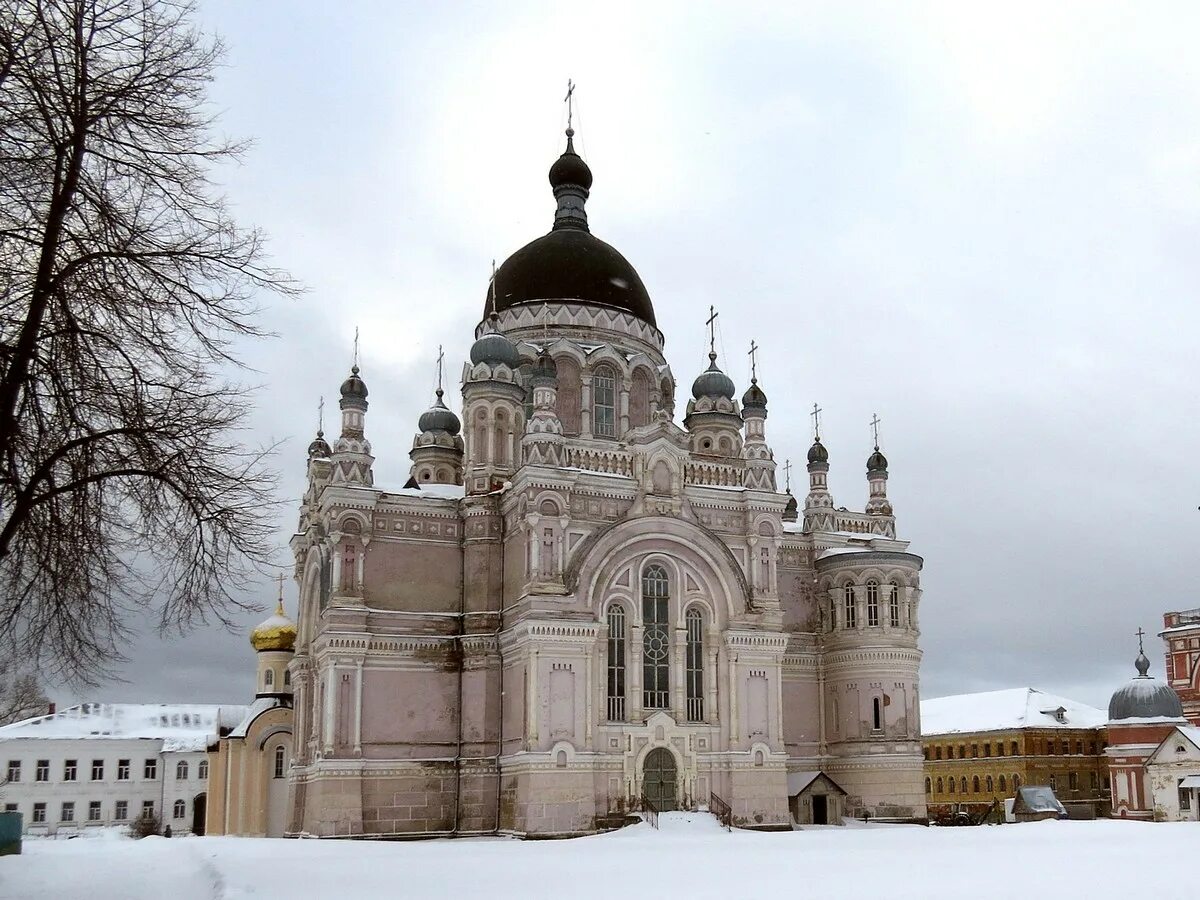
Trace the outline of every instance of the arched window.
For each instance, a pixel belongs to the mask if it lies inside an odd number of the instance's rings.
[[[900,627],[901,622],[900,611],[900,602],[899,598],[900,592],[899,585],[894,581],[889,584],[889,623],[891,627]]]
[[[572,357],[564,355],[555,359],[557,371],[557,412],[565,434],[569,436],[579,435],[581,428],[581,377],[579,367]]]
[[[592,428],[595,437],[616,437],[616,423],[615,419],[616,403],[616,386],[615,377],[612,369],[604,364],[595,370],[592,381],[592,403],[593,409]]]
[[[691,722],[700,722],[704,719],[703,702],[703,625],[700,610],[693,608],[686,613],[686,706],[687,720]]]
[[[283,678],[283,682],[284,686],[291,686],[291,681],[290,670],[285,669]]]
[[[856,614],[854,593],[852,585],[846,585],[844,589],[844,626],[847,628],[856,628]]]
[[[639,427],[648,424],[650,420],[650,412],[652,384],[650,376],[644,368],[639,368],[634,372],[631,382],[629,398],[629,421],[630,427]]]
[[[624,721],[626,716],[625,655],[625,635],[626,619],[624,609],[620,606],[614,603],[609,609],[607,617],[608,636],[607,645],[607,718],[611,721]]]
[[[880,697],[874,697],[872,700],[873,722],[872,727],[874,731],[882,731],[882,703]]]
[[[285,749],[283,745],[280,745],[275,748],[274,757],[274,768],[273,777],[277,779],[283,778],[285,773]]]
[[[874,580],[869,580],[866,585],[867,597],[867,625],[871,627],[879,626],[879,583]]]
[[[1007,781],[1006,776],[1002,774],[999,776],[998,783],[998,788],[1000,793],[1007,793]]]
[[[967,793],[967,780],[964,775],[960,780],[960,793],[965,794]]]
[[[929,795],[932,791],[932,783],[930,778],[926,776],[925,781],[925,793]]]
[[[986,778],[986,791],[991,794],[994,790],[994,782],[992,776],[988,775]]]
[[[1019,789],[1020,785],[1020,779],[1019,775],[1014,773],[1012,776],[1012,788],[1014,792]]]
[[[507,414],[504,409],[499,409],[494,412],[495,420],[491,462],[497,466],[507,466],[509,462],[509,454],[508,450],[510,426]]]
[[[1015,756],[1019,755],[1018,744],[1016,741],[1011,741],[1011,755]]]
[[[948,792],[952,794],[956,793],[956,780],[952,777],[948,779]]]
[[[652,565],[645,568],[642,578],[643,646],[643,708],[648,709],[665,709],[669,707],[669,657],[668,604],[669,590],[667,574],[663,566]]]
[[[176,780],[187,780],[189,776],[189,766],[187,761],[181,761],[177,763],[176,772]]]
[[[837,625],[836,616],[836,604],[834,598],[830,595],[828,607],[828,627],[829,631],[835,630]]]
[[[173,819],[183,819],[186,814],[186,802],[182,799],[178,799],[174,802],[173,809]]]
[[[974,775],[972,779],[972,792],[978,794],[980,791],[980,780],[978,775]]]
[[[197,768],[197,778],[203,781],[208,779],[209,769],[208,761],[206,759],[200,761]]]
[[[936,782],[936,789],[937,793],[942,793],[944,790],[944,786],[943,779],[939,777]]]
[[[274,673],[272,669],[267,669],[264,674],[264,683],[267,688],[272,687],[274,683]]]
[[[357,555],[355,543],[347,540],[342,546],[341,571],[341,590],[348,592],[353,592],[357,584]]]

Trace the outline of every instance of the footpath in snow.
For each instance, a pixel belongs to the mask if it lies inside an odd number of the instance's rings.
[[[1081,822],[1057,821],[989,827],[931,828],[881,825],[818,828],[788,833],[726,832],[706,813],[663,814],[659,831],[643,823],[605,835],[562,841],[521,841],[496,838],[397,842],[361,842],[228,838],[28,840],[22,856],[0,858],[0,899],[81,898],[88,900],[270,900],[402,898],[607,898],[633,890],[634,896],[708,898],[752,897],[857,898],[1009,898],[1033,885],[1045,896],[1123,897],[1177,892],[1178,867],[1118,864],[1121,860],[1185,861],[1200,843],[1200,823],[1156,824],[1109,821]]]

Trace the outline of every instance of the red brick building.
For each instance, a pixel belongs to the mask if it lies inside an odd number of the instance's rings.
[[[1167,682],[1180,697],[1185,717],[1194,725],[1200,726],[1200,608],[1164,613],[1164,629],[1159,633],[1166,645],[1165,657]]]

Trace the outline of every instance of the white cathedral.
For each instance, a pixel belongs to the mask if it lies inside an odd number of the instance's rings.
[[[288,675],[295,692],[288,834],[371,837],[497,833],[544,836],[591,833],[620,822],[633,810],[729,806],[734,824],[770,829],[864,815],[885,819],[925,818],[919,719],[919,573],[922,563],[898,537],[887,493],[887,462],[877,447],[867,460],[867,503],[862,513],[835,506],[827,485],[828,454],[818,437],[808,453],[809,489],[802,506],[779,486],[766,428],[767,396],[754,378],[741,399],[711,353],[676,424],[676,382],[643,280],[619,252],[591,234],[585,208],[593,178],[567,130],[567,148],[548,173],[557,207],[551,231],[512,254],[495,273],[462,377],[462,420],[438,398],[419,419],[407,486],[376,487],[367,432],[368,391],[356,365],[341,388],[341,434],[331,446],[320,433],[308,449],[308,484],[292,546],[300,592],[298,633]]]

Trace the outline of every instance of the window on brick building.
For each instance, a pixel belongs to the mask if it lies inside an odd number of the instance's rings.
[[[943,779],[939,777],[936,782],[936,791],[941,794],[944,790],[944,786]]]
[[[972,792],[976,794],[980,793],[980,779],[978,775],[972,776]]]
[[[994,792],[994,782],[992,776],[988,775],[986,778],[986,791],[990,793]]]
[[[967,779],[964,775],[960,780],[960,793],[965,794],[967,793]]]
[[[999,776],[998,783],[998,788],[1001,793],[1007,793],[1007,785],[1006,776],[1002,774]]]
[[[1019,756],[1018,741],[1011,741],[1011,756]]]
[[[984,758],[990,758],[992,754],[991,750],[992,746],[990,743],[985,743],[983,746]]]
[[[932,791],[932,783],[930,778],[926,776],[925,781],[925,793],[929,795]]]
[[[948,793],[956,793],[956,782],[955,778],[951,777],[948,781]]]

